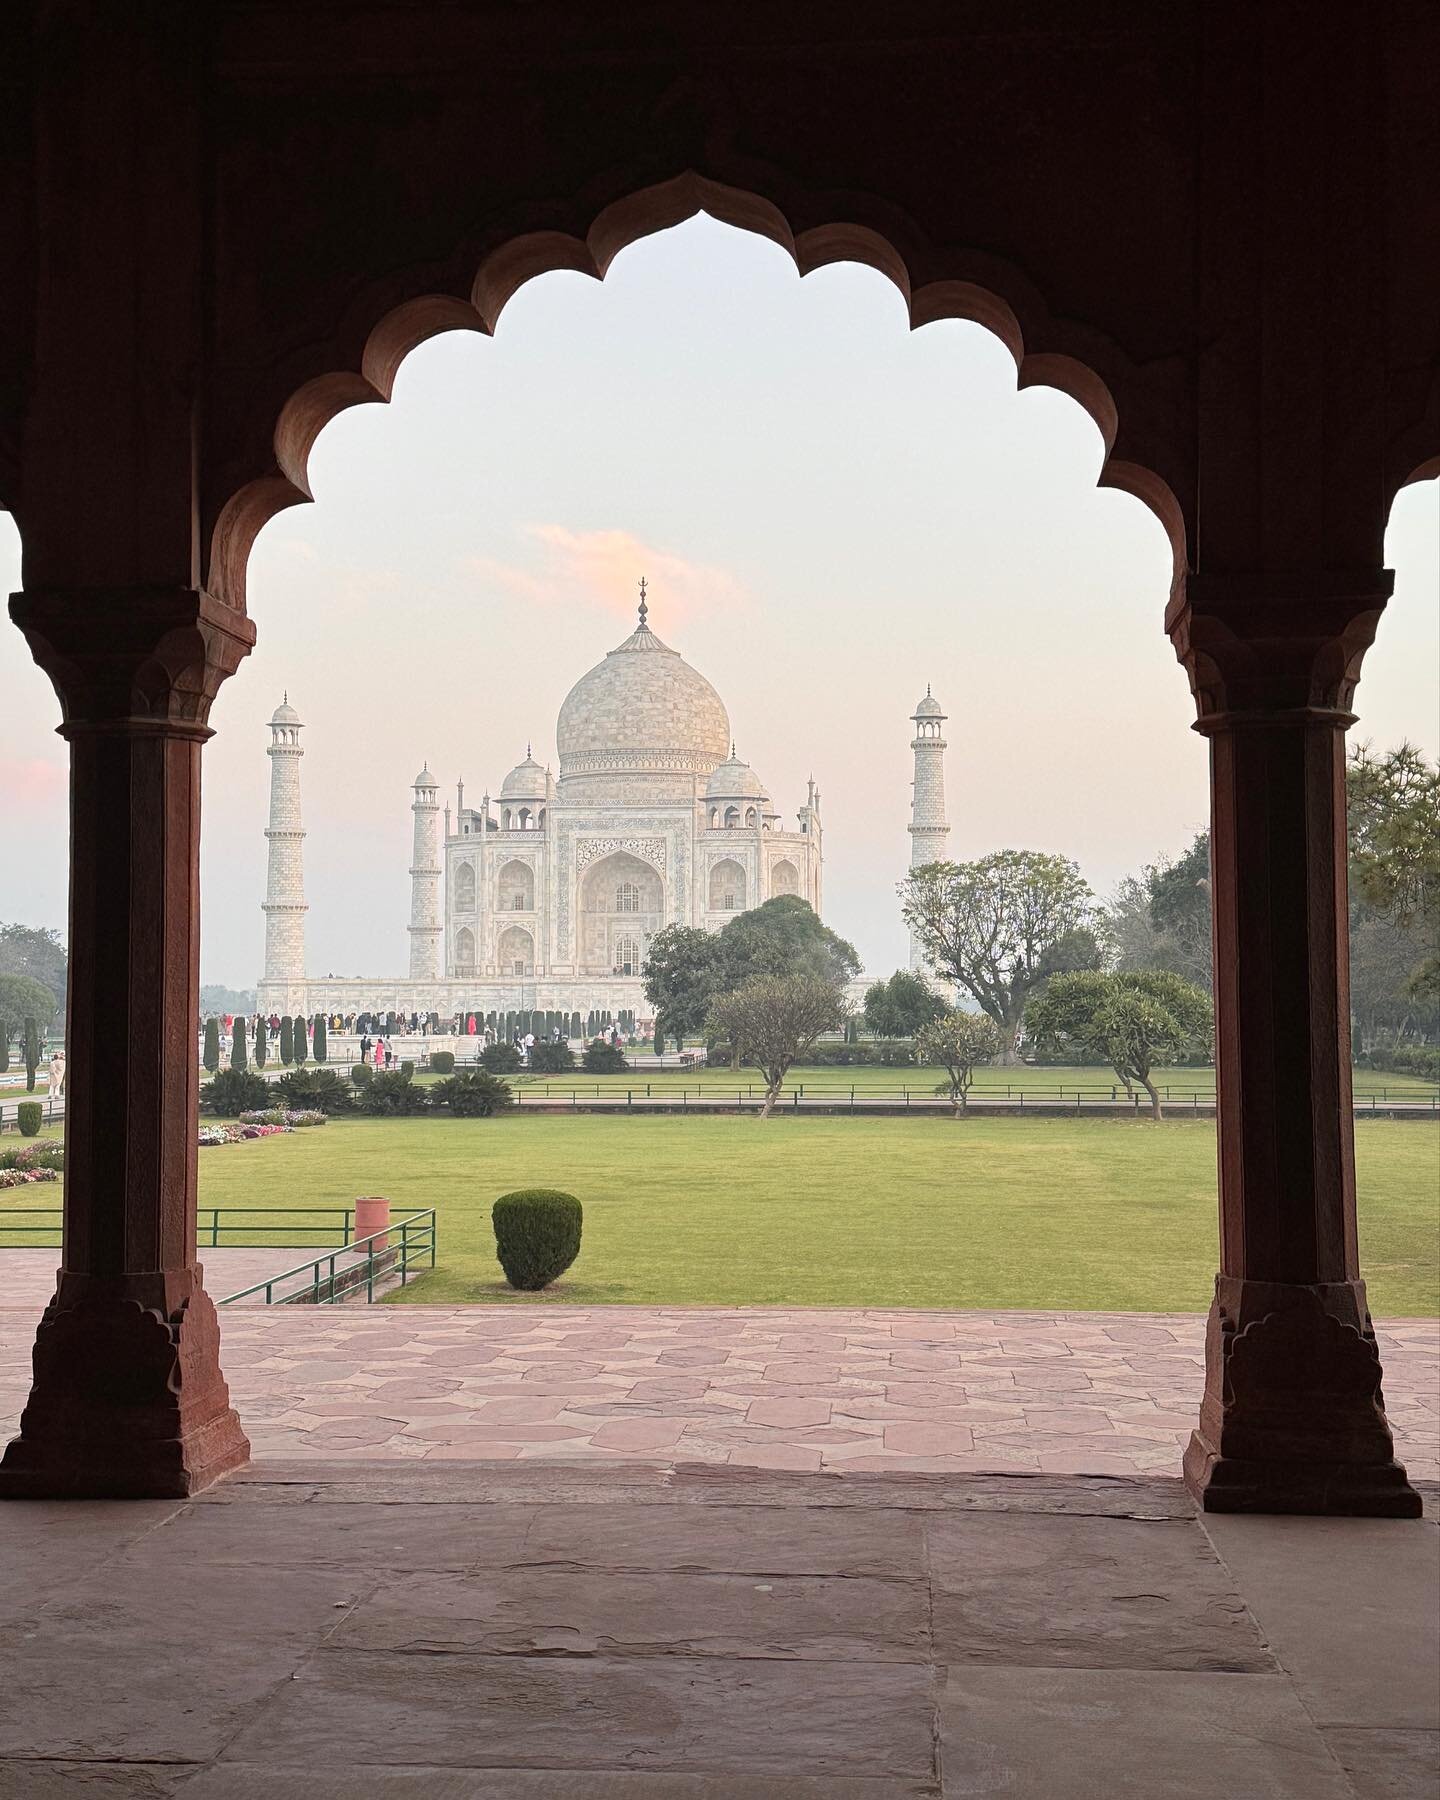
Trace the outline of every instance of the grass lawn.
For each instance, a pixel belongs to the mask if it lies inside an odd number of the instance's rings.
[[[403,1292],[405,1303],[550,1299],[577,1303],[752,1304],[1204,1311],[1218,1258],[1213,1123],[1051,1119],[779,1118],[767,1125],[743,1116],[658,1117],[529,1114],[490,1120],[335,1121],[322,1128],[200,1152],[201,1205],[345,1205],[364,1192],[389,1195],[393,1214],[436,1207],[441,1267]],[[1362,1260],[1375,1313],[1420,1316],[1440,1310],[1440,1124],[1359,1120],[1356,1127]],[[576,1193],[585,1204],[584,1250],[568,1276],[543,1296],[512,1296],[495,1264],[489,1207],[498,1193],[523,1185],[553,1185]],[[59,1204],[59,1184],[0,1192],[0,1204]]]

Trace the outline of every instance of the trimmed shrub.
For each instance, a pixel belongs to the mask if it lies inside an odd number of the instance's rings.
[[[296,1016],[292,1022],[292,1052],[294,1063],[298,1068],[307,1062],[309,1054],[306,1019],[302,1016]]]
[[[480,1057],[481,1067],[491,1074],[507,1074],[517,1072],[523,1064],[519,1053],[511,1043],[499,1042],[485,1048]]]
[[[443,1075],[448,1075],[454,1071],[455,1063],[454,1053],[449,1051],[432,1051],[428,1058],[428,1067],[432,1072]]]
[[[234,1022],[231,1058],[231,1071],[243,1071],[247,1068],[246,1023],[243,1017],[237,1017]]]
[[[272,1090],[264,1078],[246,1069],[232,1068],[218,1072],[200,1091],[201,1110],[226,1118],[238,1118],[239,1113],[267,1108]]]
[[[212,1016],[206,1020],[204,1030],[204,1043],[202,1060],[204,1068],[213,1075],[220,1070],[220,1027],[218,1018]]]
[[[400,1063],[399,1067],[400,1073],[408,1079],[413,1079],[415,1072],[416,1066],[413,1060],[405,1060]]]
[[[353,1085],[361,1089],[367,1088],[374,1078],[375,1072],[372,1064],[362,1062],[351,1064],[349,1071],[349,1078]]]
[[[429,1109],[429,1098],[426,1091],[396,1069],[375,1074],[369,1083],[362,1087],[359,1103],[360,1110],[368,1116],[393,1117],[418,1115]]]
[[[583,1061],[583,1068],[588,1073],[616,1073],[629,1071],[630,1064],[620,1049],[603,1041],[595,1041],[586,1046]]]
[[[571,1266],[581,1250],[582,1206],[578,1198],[562,1191],[538,1188],[513,1191],[497,1198],[491,1212],[497,1247],[497,1258],[510,1286],[523,1291],[537,1291],[549,1285]]]
[[[434,1104],[446,1106],[454,1117],[490,1116],[509,1109],[514,1105],[514,1096],[509,1083],[492,1074],[481,1070],[457,1072],[434,1084],[430,1092]]]
[[[352,1111],[354,1104],[350,1087],[332,1069],[292,1070],[283,1075],[275,1085],[275,1096],[286,1108],[321,1112],[330,1115]]]
[[[532,1055],[531,1067],[536,1073],[557,1074],[572,1072],[575,1067],[575,1056],[569,1045],[563,1042],[555,1043],[537,1043]]]
[[[1440,1047],[1411,1045],[1379,1049],[1356,1058],[1356,1066],[1377,1071],[1408,1074],[1434,1081],[1440,1081]]]
[[[37,1136],[41,1127],[43,1113],[42,1104],[38,1101],[28,1101],[19,1103],[17,1111],[19,1129],[22,1136],[29,1138]]]
[[[327,1024],[325,1015],[317,1014],[314,1021],[312,1043],[313,1060],[318,1064],[325,1064],[328,1060],[327,1037]]]
[[[26,1070],[26,1081],[27,1091],[33,1092],[35,1088],[36,1072],[40,1057],[40,1041],[36,1020],[32,1017],[26,1017],[23,1026],[23,1057]]]
[[[280,1021],[279,1034],[279,1061],[287,1068],[294,1064],[292,1019],[288,1016],[283,1016]],[[263,1023],[260,1029],[264,1030]]]
[[[266,1023],[263,1017],[257,1022],[254,1040],[253,1051],[253,1059],[256,1069],[263,1069],[266,1062],[268,1050],[268,1033]]]

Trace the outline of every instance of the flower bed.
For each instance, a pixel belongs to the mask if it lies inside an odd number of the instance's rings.
[[[204,1125],[199,1128],[198,1141],[200,1147],[209,1147],[288,1133],[292,1127],[282,1124],[238,1123],[226,1125]]]
[[[274,1125],[297,1129],[323,1125],[327,1122],[327,1116],[324,1112],[313,1110],[290,1110],[282,1108],[272,1108],[263,1110],[242,1112],[239,1116],[239,1122],[243,1125]]]
[[[59,1171],[64,1167],[64,1144],[52,1143],[31,1143],[20,1147],[0,1149],[0,1172],[44,1170]]]
[[[0,1169],[0,1189],[7,1189],[40,1182],[53,1182],[59,1180],[59,1174],[55,1169],[46,1167],[32,1167],[30,1168],[8,1168]]]

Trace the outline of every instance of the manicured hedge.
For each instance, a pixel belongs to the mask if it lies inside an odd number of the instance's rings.
[[[538,1291],[552,1283],[572,1265],[580,1251],[583,1213],[580,1201],[574,1196],[558,1190],[538,1188],[513,1191],[497,1198],[492,1209],[492,1222],[496,1238],[497,1256],[509,1285],[521,1291]]]

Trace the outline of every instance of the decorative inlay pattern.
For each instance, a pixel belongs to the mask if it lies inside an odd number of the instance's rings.
[[[667,843],[663,837],[645,838],[605,837],[583,839],[576,845],[576,872],[583,871],[593,860],[619,852],[625,852],[650,863],[663,874],[667,865]]]

